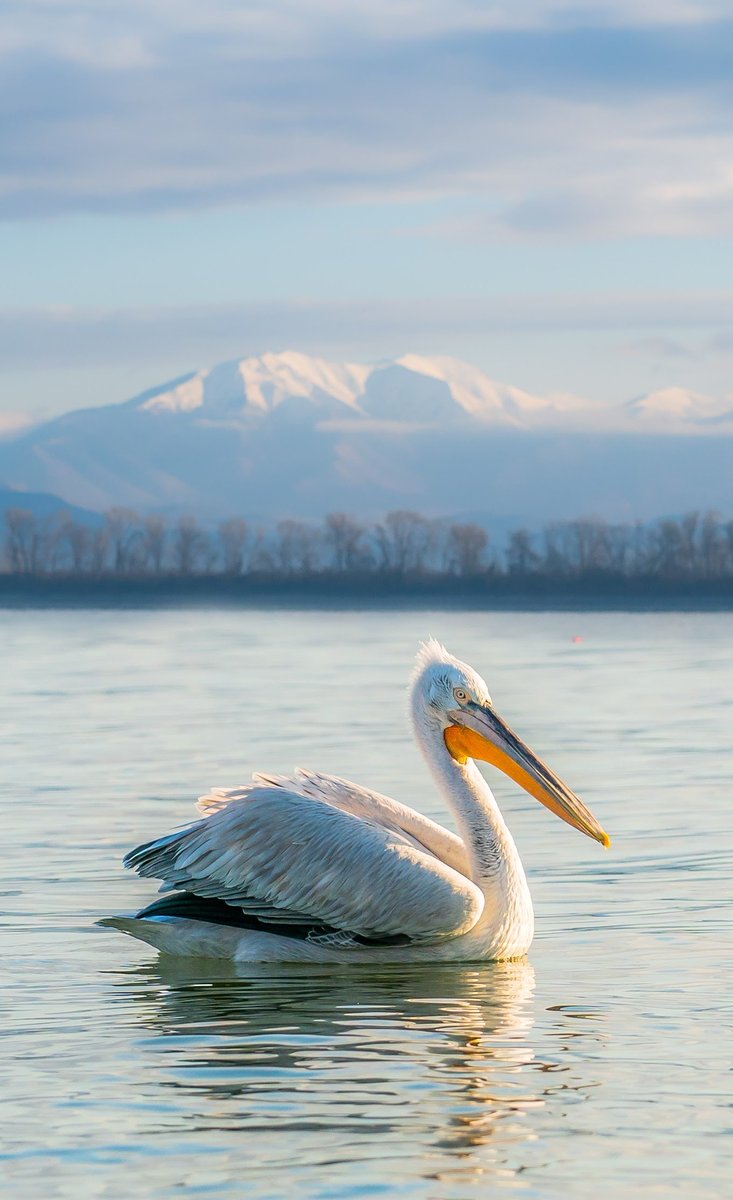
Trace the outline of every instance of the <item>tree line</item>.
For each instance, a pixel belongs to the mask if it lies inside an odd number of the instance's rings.
[[[481,577],[573,579],[590,578],[705,580],[733,577],[733,522],[710,510],[648,523],[616,524],[593,518],[548,523],[539,533],[522,528],[510,532],[501,548],[493,547],[488,532],[478,523],[432,519],[408,510],[391,511],[380,522],[365,523],[344,512],[329,513],[321,522],[287,518],[266,529],[234,516],[220,522],[215,529],[207,528],[192,516],[141,515],[129,508],[113,507],[94,525],[80,521],[67,511],[42,519],[19,506],[5,512],[4,573],[30,576],[143,577],[162,576],[295,577],[381,575],[400,578]]]

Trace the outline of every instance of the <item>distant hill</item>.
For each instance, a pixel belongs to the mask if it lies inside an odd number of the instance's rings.
[[[45,493],[26,492],[14,490],[0,485],[0,515],[12,508],[17,508],[32,512],[38,518],[45,518],[62,511],[70,513],[77,521],[92,525],[99,523],[99,514],[70,504],[58,496]]]
[[[119,404],[70,412],[0,442],[0,480],[27,493],[53,493],[67,503],[98,512],[116,504],[171,513],[190,511],[206,521],[235,513],[264,522],[287,515],[318,516],[338,508],[369,518],[395,507],[414,508],[430,516],[469,512],[480,518],[529,523],[590,513],[615,519],[651,518],[665,512],[707,507],[733,510],[733,402],[678,388],[665,389],[617,406],[597,406],[575,396],[535,396],[492,379],[474,367],[450,358],[410,356],[379,364],[333,363],[293,351],[229,362],[191,373]]]

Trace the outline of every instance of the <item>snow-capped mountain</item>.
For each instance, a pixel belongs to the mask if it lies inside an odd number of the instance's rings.
[[[733,397],[720,401],[677,387],[608,408],[569,395],[537,396],[493,380],[474,367],[451,358],[410,355],[377,364],[336,363],[288,351],[229,362],[192,373],[119,404],[73,411],[0,442],[0,482],[9,488],[57,494],[67,502],[99,511],[118,504],[146,510],[190,511],[207,520],[236,513],[265,521],[289,515],[316,516],[337,508],[368,517],[397,506],[439,515],[469,511],[534,520],[591,513],[633,519],[693,507],[733,509],[730,452],[733,447]]]
[[[718,425],[727,421],[733,421],[733,397],[716,398],[682,387],[669,387],[648,393],[631,400],[624,408],[624,412],[637,424],[645,423],[658,428],[668,424],[692,426]]]
[[[371,368],[352,364],[336,364],[294,352],[284,352],[225,363],[201,370],[130,401],[130,405],[151,412],[195,413],[213,418],[232,417],[251,419],[265,418],[281,407],[291,405],[296,409],[306,404],[320,415],[339,414],[341,410],[360,411],[357,398],[363,393]]]
[[[534,395],[516,387],[491,379],[480,369],[451,357],[408,354],[389,362],[373,364],[337,363],[291,351],[226,362],[191,374],[132,399],[128,405],[152,412],[194,413],[201,418],[261,421],[278,414],[281,418],[288,414],[320,420],[358,419],[363,425],[370,420],[420,425],[445,424],[466,418],[487,425],[532,429],[550,426],[566,429],[632,429],[641,425],[669,433],[670,428],[733,420],[733,397],[715,398],[679,386],[656,390],[617,406],[603,406],[569,394]]]
[[[132,400],[128,404],[152,412],[195,413],[200,416],[255,421],[287,412],[302,416],[308,412],[319,419],[362,419],[423,425],[440,424],[466,418],[484,423],[526,427],[553,420],[558,414],[598,411],[585,401],[574,397],[540,397],[492,379],[477,368],[447,356],[426,357],[410,354],[388,362],[368,365],[349,363],[338,364],[296,352],[285,352],[229,362],[198,371]]]

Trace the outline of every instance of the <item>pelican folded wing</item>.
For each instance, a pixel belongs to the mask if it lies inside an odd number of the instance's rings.
[[[221,901],[274,925],[310,922],[366,940],[401,938],[420,944],[461,936],[473,927],[483,910],[484,896],[475,884],[407,836],[312,797],[278,787],[254,786],[240,797],[182,831],[136,848],[124,860],[142,876],[162,879],[163,888]]]

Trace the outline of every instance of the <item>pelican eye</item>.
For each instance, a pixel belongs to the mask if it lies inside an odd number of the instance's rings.
[[[454,697],[458,703],[463,704],[468,703],[470,699],[469,693],[464,689],[460,687],[453,688]]]

